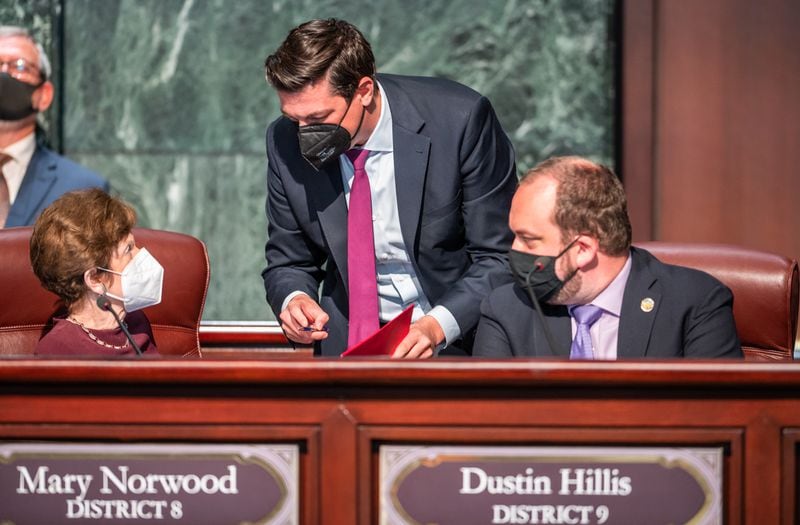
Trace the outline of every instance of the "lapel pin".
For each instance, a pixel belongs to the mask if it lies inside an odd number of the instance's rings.
[[[640,307],[642,311],[648,313],[652,311],[655,305],[655,301],[651,298],[647,297],[642,300],[640,304]]]

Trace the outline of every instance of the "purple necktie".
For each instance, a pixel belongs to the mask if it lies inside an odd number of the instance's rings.
[[[600,317],[603,312],[602,308],[590,304],[588,305],[574,306],[569,308],[570,315],[574,318],[577,324],[577,330],[570,349],[570,359],[594,359],[594,355],[592,347],[592,342],[590,334],[590,328]]]
[[[2,169],[5,164],[13,158],[3,153],[0,153],[0,228],[4,227],[10,208],[10,196],[9,191],[4,174],[3,174]]]
[[[353,164],[355,173],[349,196],[348,227],[348,268],[349,324],[348,347],[355,345],[379,329],[378,301],[370,185],[365,166],[370,150],[352,149],[345,153]]]

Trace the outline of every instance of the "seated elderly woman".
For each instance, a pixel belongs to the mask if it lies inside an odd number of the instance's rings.
[[[37,355],[119,356],[143,353],[147,355],[158,354],[149,321],[140,309],[160,303],[163,269],[145,248],[137,248],[132,231],[137,216],[131,206],[99,189],[92,189],[67,193],[50,205],[35,222],[30,244],[30,256],[33,270],[45,288],[60,297],[68,311],[66,317],[54,319],[54,326],[39,342],[35,351]]]

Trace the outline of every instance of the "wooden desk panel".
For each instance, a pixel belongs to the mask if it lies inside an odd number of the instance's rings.
[[[301,444],[301,516],[303,523],[368,524],[376,522],[377,443],[538,445],[681,446],[722,446],[725,451],[725,523],[794,523],[796,511],[798,446],[800,423],[800,366],[793,364],[676,361],[668,362],[595,362],[439,360],[428,362],[395,362],[387,360],[237,360],[207,359],[197,360],[90,361],[0,360],[0,439],[131,442],[293,442]]]

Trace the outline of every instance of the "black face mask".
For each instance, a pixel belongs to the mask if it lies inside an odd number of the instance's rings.
[[[36,85],[32,85],[14,78],[6,72],[0,73],[0,120],[11,121],[20,120],[33,114],[37,111],[32,105],[32,94],[43,84]]]
[[[577,269],[563,281],[557,277],[555,266],[556,260],[560,257],[577,241],[577,237],[555,256],[541,256],[510,249],[509,254],[509,263],[516,282],[525,290],[532,294],[539,301],[546,301],[561,289],[564,285],[576,273]]]
[[[336,158],[349,149],[353,138],[345,128],[341,127],[341,123],[347,114],[353,99],[351,98],[347,110],[338,124],[315,124],[298,127],[298,138],[301,155],[317,170],[329,161]],[[357,129],[353,135],[357,135],[363,121],[365,110],[362,105],[362,114]]]

